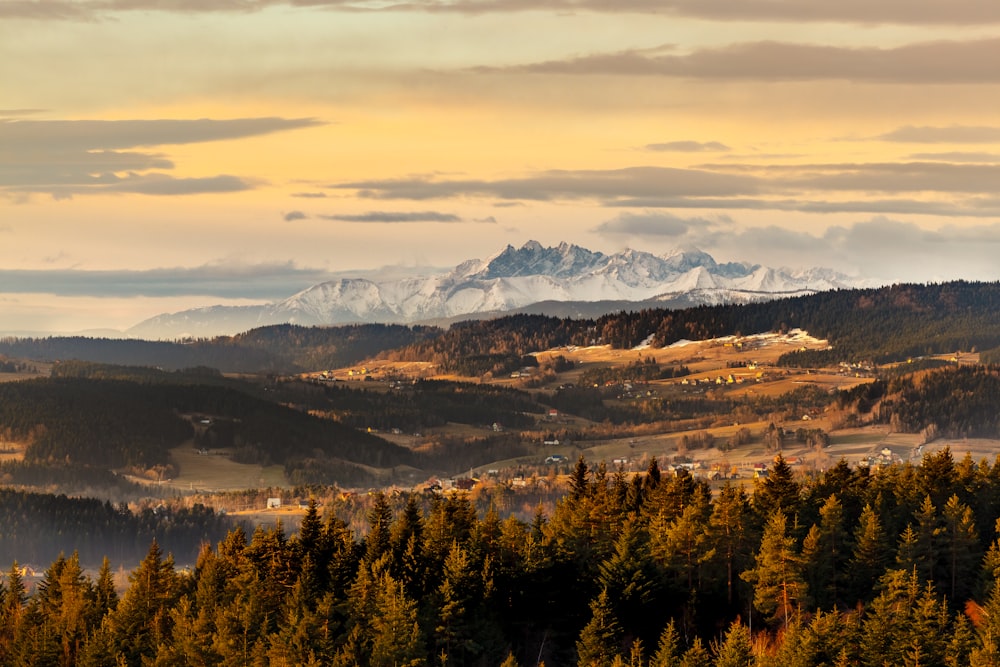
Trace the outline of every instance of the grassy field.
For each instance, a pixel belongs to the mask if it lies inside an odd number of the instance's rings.
[[[223,450],[214,451],[210,454],[202,455],[192,446],[188,444],[170,450],[170,460],[180,469],[177,477],[160,484],[182,491],[203,491],[207,492],[269,487],[283,487],[287,486],[282,467],[277,465],[266,466],[243,464],[232,462]]]

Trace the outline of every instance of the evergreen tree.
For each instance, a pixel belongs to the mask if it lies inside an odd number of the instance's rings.
[[[473,600],[482,594],[481,588],[477,584],[468,553],[456,543],[445,560],[443,578],[436,595],[437,620],[434,635],[435,647],[440,654],[447,655],[452,662],[458,664],[471,664],[479,654],[481,647],[474,618]]]
[[[174,571],[172,556],[164,558],[158,543],[154,539],[146,556],[129,578],[129,587],[121,601],[110,617],[112,637],[117,650],[131,664],[139,664],[143,658],[153,658],[157,645],[170,640],[171,621],[169,612],[179,593],[177,576]]]
[[[690,647],[684,652],[680,663],[681,667],[711,667],[712,662],[710,653],[704,646],[700,637],[695,637]]]
[[[863,600],[869,597],[875,583],[883,573],[888,559],[888,552],[885,542],[885,537],[881,521],[870,505],[865,505],[854,533],[854,546],[849,566],[852,576],[851,595],[850,600]]]
[[[750,546],[751,535],[749,499],[741,487],[734,485],[727,481],[715,499],[709,521],[716,561],[720,563],[725,572],[727,601],[732,607],[735,597],[735,584],[736,574],[746,568],[752,557]]]
[[[938,559],[941,536],[941,530],[936,509],[929,495],[924,496],[924,500],[914,517],[917,523],[914,529],[916,535],[911,548],[913,554],[912,559],[918,575],[921,581],[934,581],[935,573],[939,571],[938,564]]]
[[[750,667],[755,664],[749,629],[737,620],[730,626],[716,652],[715,667]]]
[[[794,479],[793,471],[782,455],[778,453],[765,479],[756,481],[753,499],[754,507],[760,517],[770,517],[776,510],[784,513],[787,518],[792,519],[800,509],[800,495],[801,487]]]
[[[665,627],[659,638],[656,651],[650,661],[649,667],[680,667],[681,661],[681,639],[672,618]]]
[[[380,491],[374,495],[374,503],[367,513],[368,525],[368,533],[365,539],[365,552],[364,561],[370,565],[378,560],[385,554],[390,551],[391,539],[392,512],[385,494]]]
[[[411,598],[424,594],[425,565],[424,558],[424,534],[423,517],[414,494],[410,494],[403,512],[392,528],[391,545],[393,556],[393,576],[401,581]]]
[[[764,530],[754,568],[744,572],[741,576],[754,585],[754,605],[772,624],[781,625],[787,624],[800,605],[808,603],[807,589],[802,573],[802,565],[799,555],[795,550],[795,539],[787,534],[785,514],[776,510],[771,516]]]
[[[655,617],[649,608],[657,592],[658,577],[649,558],[649,535],[638,518],[632,517],[625,521],[615,542],[613,553],[599,565],[598,583],[605,592],[618,620],[627,632],[642,635],[653,628],[648,626]]]
[[[416,667],[426,664],[426,655],[423,636],[418,623],[416,602],[407,597],[402,585],[386,573],[381,576],[376,594],[371,625],[372,634],[370,667]]]
[[[620,656],[622,636],[622,630],[615,616],[606,590],[602,590],[600,594],[590,603],[591,619],[581,632],[576,644],[578,659],[577,663],[579,667],[605,667],[610,664],[616,656]]]
[[[7,585],[3,597],[3,606],[0,610],[0,618],[3,622],[4,638],[14,635],[7,632],[16,628],[24,611],[24,605],[28,598],[27,590],[24,585],[24,579],[21,564],[15,560],[10,566],[10,570],[7,571]]]
[[[589,470],[585,458],[581,455],[578,459],[569,480],[571,498],[578,500],[587,494],[590,486],[589,479]]]
[[[115,587],[109,559],[104,557],[93,589],[93,603],[91,607],[93,614],[89,625],[96,626],[107,614],[115,609],[118,603],[118,596]]]
[[[980,556],[979,543],[972,509],[960,502],[956,494],[949,498],[942,512],[941,541],[946,563],[946,571],[940,581],[948,583],[946,590],[951,600],[964,600],[972,591],[974,580],[974,573]]]

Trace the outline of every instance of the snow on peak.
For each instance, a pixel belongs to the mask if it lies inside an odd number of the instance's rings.
[[[696,249],[681,250],[661,256],[629,248],[610,256],[564,242],[553,248],[530,240],[519,248],[509,245],[487,260],[467,260],[445,274],[396,278],[352,278],[320,283],[277,303],[245,308],[237,315],[223,307],[186,311],[154,318],[161,332],[182,326],[189,330],[235,333],[255,325],[291,322],[307,325],[327,325],[366,322],[388,322],[407,323],[488,312],[503,312],[545,301],[569,302],[626,301],[636,302],[680,298],[691,303],[743,302],[790,294],[804,294],[827,289],[857,286],[862,282],[828,269],[788,270],[734,262],[719,264],[709,253]],[[228,332],[236,321],[242,328]]]

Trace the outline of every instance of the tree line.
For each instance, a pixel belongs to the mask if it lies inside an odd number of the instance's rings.
[[[580,460],[570,474],[566,494],[548,516],[540,510],[530,522],[502,516],[492,508],[479,514],[467,496],[372,495],[368,501],[366,533],[359,538],[334,511],[322,515],[313,502],[294,535],[280,524],[248,534],[239,526],[214,545],[204,545],[192,571],[179,571],[154,541],[119,600],[107,595],[107,584],[79,575],[75,557],[58,559],[46,572],[34,595],[28,597],[12,570],[0,601],[0,659],[4,664],[409,665],[522,665],[533,664],[805,667],[823,665],[996,665],[1000,635],[1000,549],[995,518],[1000,510],[1000,464],[955,459],[947,449],[925,457],[921,465],[895,465],[876,474],[841,463],[822,474],[797,477],[781,456],[752,490],[728,484],[715,494],[688,473],[667,474],[653,460],[645,474],[631,476]]]

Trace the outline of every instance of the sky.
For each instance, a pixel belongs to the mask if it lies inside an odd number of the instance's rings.
[[[797,268],[822,266],[881,282],[1000,279],[1000,4],[991,0],[592,0],[76,0],[0,0],[0,332],[59,332],[128,327],[156,314],[215,304],[246,304],[279,300],[320,281],[343,275],[435,271],[533,240],[552,246],[564,241],[608,253],[630,248],[661,254],[680,248],[700,248],[718,259]]]

